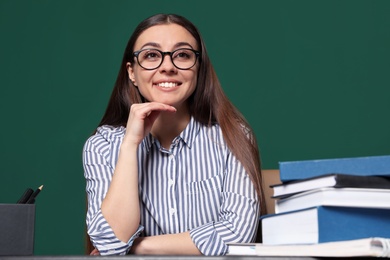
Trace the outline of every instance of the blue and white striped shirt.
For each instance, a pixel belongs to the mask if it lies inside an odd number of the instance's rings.
[[[254,240],[258,224],[259,204],[253,184],[242,165],[228,149],[219,126],[215,125],[211,127],[205,126],[192,119],[180,135],[174,139],[169,150],[162,148],[156,138],[149,134],[141,143],[138,149],[139,168],[140,218],[140,226],[138,230],[126,244],[117,238],[102,214],[100,209],[102,201],[106,194],[118,159],[119,149],[125,133],[125,127],[100,126],[95,134],[86,141],[83,153],[84,173],[86,180],[86,189],[88,197],[88,210],[86,220],[89,234],[94,245],[102,255],[113,254],[126,254],[134,241],[139,235],[148,236],[177,233],[189,231],[193,242],[204,255],[223,255],[227,253],[227,242],[250,242]]]

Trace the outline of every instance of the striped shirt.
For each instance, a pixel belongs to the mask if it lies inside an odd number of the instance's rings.
[[[106,194],[117,162],[120,147],[126,129],[122,127],[102,126],[98,128],[96,133],[87,140],[84,146],[83,155],[84,175],[86,179],[86,188],[88,199],[88,209],[86,219],[88,232],[94,245],[102,255],[117,254],[127,254],[135,238],[139,236],[150,236],[177,233],[189,231],[192,240],[199,250],[205,255],[223,255],[227,253],[227,242],[252,242],[255,238],[258,223],[259,209],[259,204],[253,184],[242,165],[229,150],[225,142],[219,125],[214,125],[210,127],[203,125],[191,118],[190,122],[181,134],[174,139],[169,150],[163,148],[155,138],[150,134],[144,138],[138,149],[139,188],[140,198],[140,225],[138,231],[125,243],[116,238],[113,231],[103,216],[100,209],[102,201]]]

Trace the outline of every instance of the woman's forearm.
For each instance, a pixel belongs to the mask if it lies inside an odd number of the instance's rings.
[[[154,254],[165,255],[201,255],[201,253],[195,245],[192,240],[188,231],[183,233],[173,234],[145,237],[141,237],[136,239],[131,251],[132,253],[137,254],[156,255]]]
[[[103,215],[113,230],[118,239],[119,239],[126,243],[136,231],[139,226],[140,213],[138,187],[138,174],[137,151],[137,146],[122,144],[114,173],[106,196],[102,203],[101,209]]]

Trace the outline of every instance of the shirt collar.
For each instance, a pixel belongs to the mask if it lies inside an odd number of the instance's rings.
[[[200,128],[200,123],[197,121],[192,117],[191,118],[189,123],[187,126],[182,132],[179,136],[185,143],[190,149],[192,145],[196,137],[199,132]]]
[[[181,132],[179,136],[174,139],[178,138],[184,141],[184,142],[190,149],[200,129],[200,123],[198,122],[191,116],[190,122],[188,124],[185,129]],[[149,152],[151,148],[152,145],[156,142],[156,138],[154,138],[150,133],[143,139],[142,144],[144,148],[146,148],[147,152]]]

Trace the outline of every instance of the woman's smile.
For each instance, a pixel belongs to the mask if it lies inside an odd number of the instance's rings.
[[[175,88],[181,85],[182,83],[178,81],[166,80],[160,80],[162,81],[155,82],[154,81],[153,86],[165,89],[168,89]]]

